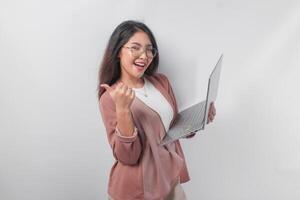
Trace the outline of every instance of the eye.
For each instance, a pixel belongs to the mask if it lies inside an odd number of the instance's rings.
[[[152,52],[153,50],[153,48],[148,48],[147,50],[148,52]]]
[[[136,46],[133,46],[130,48],[137,51],[140,50],[140,47]]]

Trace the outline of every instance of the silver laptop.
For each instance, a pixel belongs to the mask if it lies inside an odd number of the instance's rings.
[[[197,132],[204,129],[207,121],[208,115],[208,111],[210,104],[216,100],[218,88],[221,69],[222,63],[223,55],[221,55],[216,65],[210,75],[208,82],[208,84],[206,100],[193,105],[178,113],[173,124],[170,128],[165,136],[159,145],[164,145]]]

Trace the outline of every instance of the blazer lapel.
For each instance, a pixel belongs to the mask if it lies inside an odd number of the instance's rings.
[[[158,89],[161,93],[166,99],[170,104],[173,110],[173,118],[170,123],[169,126],[170,127],[171,127],[176,118],[177,114],[175,107],[175,103],[176,102],[172,101],[171,97],[168,93],[167,89],[164,88],[163,85],[154,78],[152,77],[154,76],[149,76],[145,74],[145,77],[153,84],[156,89]]]
[[[150,76],[146,75],[145,75],[148,80],[154,85],[156,89],[158,89],[161,93],[167,100],[170,104],[173,110],[173,118],[174,118],[176,114],[175,111],[175,107],[174,103],[171,98],[171,97],[168,93],[167,89],[164,88],[161,83],[160,84],[157,80],[153,80],[155,79]]]

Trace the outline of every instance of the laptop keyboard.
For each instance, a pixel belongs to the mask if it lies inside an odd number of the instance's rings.
[[[202,123],[201,119],[202,121],[204,114],[204,112],[205,102],[201,102],[197,104],[196,104],[189,108],[179,113],[176,120],[176,126],[189,126],[193,129],[197,128],[197,129],[201,127]]]

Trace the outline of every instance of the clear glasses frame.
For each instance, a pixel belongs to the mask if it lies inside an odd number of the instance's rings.
[[[153,58],[158,54],[158,50],[155,48],[146,48],[138,47],[134,47],[122,46],[125,48],[129,49],[134,57],[141,57],[139,56],[143,54],[142,53],[146,52],[147,59],[148,58]]]

